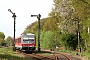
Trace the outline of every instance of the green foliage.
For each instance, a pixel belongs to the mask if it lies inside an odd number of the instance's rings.
[[[62,44],[67,48],[65,49],[70,49],[75,50],[77,48],[78,42],[77,35],[73,34],[64,34],[63,36],[62,34],[61,40]]]
[[[47,31],[44,36],[44,40],[46,40],[47,48],[55,48],[56,44],[56,37],[54,33],[49,31]]]
[[[0,38],[0,46],[2,46],[5,41],[3,38]]]
[[[63,34],[61,37],[61,44],[65,46],[66,48],[67,49],[76,50],[78,43],[78,38],[76,37],[79,37],[75,34]],[[85,49],[85,43],[81,36],[80,37],[80,47],[81,47]]]
[[[82,20],[84,20],[88,18],[90,18],[90,1],[88,0],[78,0],[80,1],[76,0],[72,0],[72,4],[76,12],[77,16],[78,17]]]
[[[0,38],[4,39],[5,37],[4,33],[2,32],[0,32]]]
[[[75,11],[75,15],[74,16],[79,18],[81,20],[80,23],[81,21],[80,25],[81,23],[83,27],[82,26],[82,30],[80,27],[81,31],[81,35],[84,40],[83,40],[85,43],[85,47],[88,49],[90,45],[89,41],[90,43],[90,35],[89,37],[90,33],[88,33],[88,26],[90,29],[90,0],[72,0],[72,6],[74,7]]]
[[[13,42],[12,44],[12,40],[13,40],[11,36],[9,36],[6,38],[6,42],[8,46],[12,46]]]
[[[74,9],[71,3],[73,3],[71,1],[73,0],[53,0],[54,2],[54,6],[50,14],[49,12],[50,17],[51,16],[56,16],[58,18],[59,28],[60,29],[62,33],[75,33],[76,28],[75,30],[75,24],[72,18],[75,16],[73,16],[74,12]]]
[[[58,20],[55,18],[57,17],[48,17],[45,23],[44,22],[43,30],[46,31],[50,31],[55,32],[58,28],[58,24],[57,26]]]
[[[41,48],[45,48],[46,44],[45,45],[46,41],[45,39],[44,41],[45,34],[46,32],[45,31],[41,31],[40,36],[40,38]]]
[[[80,25],[84,26],[82,28],[79,28],[83,30],[81,32],[83,32],[83,31],[85,32],[87,30],[87,27],[90,27],[90,23],[89,22],[90,22],[90,0],[72,0],[72,5],[74,9],[75,10],[74,17],[76,17],[80,19]],[[85,30],[85,31],[84,31]]]
[[[41,48],[46,49],[55,48],[57,40],[56,41],[56,37],[54,33],[50,31],[45,31],[47,32],[43,31],[42,31],[40,35],[40,40]],[[37,37],[37,41],[38,43],[38,39]],[[37,45],[38,45],[38,44],[37,43]]]

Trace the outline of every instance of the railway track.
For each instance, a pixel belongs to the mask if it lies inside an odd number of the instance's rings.
[[[26,56],[32,58],[34,58],[34,60],[72,60],[71,57],[67,56],[67,55],[55,52],[53,53],[49,51],[43,51],[46,52],[51,53],[48,55],[43,55],[39,53],[34,53],[30,54],[23,52],[19,52],[22,53]]]
[[[81,60],[81,59],[73,57],[73,56],[65,54],[58,52],[45,51],[42,52],[47,53],[49,53],[49,55],[43,54],[36,52],[32,53],[32,54],[24,52],[19,51],[19,53],[23,54],[25,57],[29,57],[33,59],[31,60]]]

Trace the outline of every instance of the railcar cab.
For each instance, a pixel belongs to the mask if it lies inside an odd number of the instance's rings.
[[[32,51],[36,49],[36,38],[34,34],[22,34],[22,49],[24,50],[28,50]]]

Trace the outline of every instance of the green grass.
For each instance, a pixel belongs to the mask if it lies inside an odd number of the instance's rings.
[[[0,60],[32,60],[30,58],[20,57],[22,56],[17,56],[17,54],[14,54],[18,52],[14,52],[12,49],[12,47],[3,47],[1,48],[0,49]]]
[[[81,55],[84,56],[88,57],[90,60],[90,52],[82,52]]]

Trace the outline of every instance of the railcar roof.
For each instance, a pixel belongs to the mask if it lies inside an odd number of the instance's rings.
[[[36,34],[28,33],[26,34],[20,34],[23,35],[34,35]]]
[[[34,35],[36,34],[28,33],[26,34],[22,34],[19,36],[14,39],[22,38],[20,37],[23,35]]]

